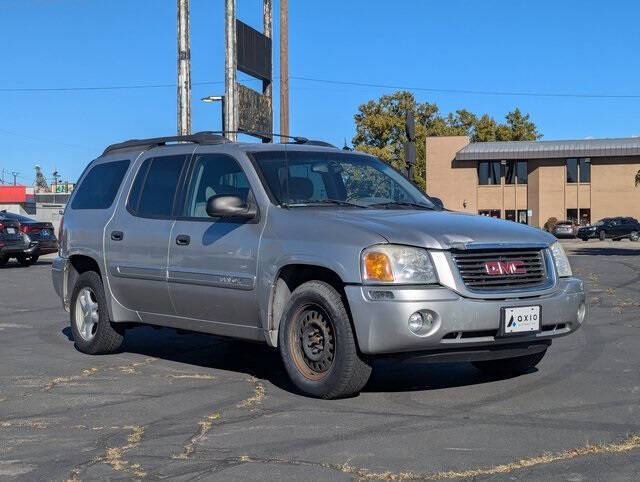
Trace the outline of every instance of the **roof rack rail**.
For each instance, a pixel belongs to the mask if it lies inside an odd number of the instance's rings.
[[[219,144],[231,142],[228,139],[212,131],[202,131],[190,135],[180,136],[172,136],[152,138],[142,139],[133,139],[110,145],[104,151],[102,156],[115,151],[136,148],[149,148],[164,145],[170,142],[189,142],[199,144]]]
[[[231,133],[251,135],[256,137],[272,139],[273,137],[277,137],[291,139],[291,144],[297,144],[312,145],[326,147],[337,148],[337,147],[327,142],[319,140],[312,140],[305,137],[299,136],[293,136],[281,134],[273,133],[267,133],[242,130],[237,131],[220,131],[220,133]]]

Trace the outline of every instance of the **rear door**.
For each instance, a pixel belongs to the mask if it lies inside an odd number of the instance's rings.
[[[169,238],[174,221],[174,209],[176,195],[183,171],[193,151],[193,145],[173,148],[171,152],[152,150],[145,154],[138,163],[138,169],[125,202],[120,203],[117,212],[107,226],[105,232],[106,261],[110,278],[111,291],[118,302],[127,308],[133,310],[164,315],[173,315],[174,311],[169,298],[166,277]]]
[[[206,212],[207,199],[216,194],[236,195],[245,200],[252,196],[249,182],[241,163],[243,159],[237,159],[228,154],[214,153],[195,154],[188,178],[181,215],[176,221],[169,242],[169,258],[168,277],[170,294],[178,316],[209,322],[212,332],[252,338],[257,337],[258,315],[256,292],[256,279],[258,246],[263,223],[257,219],[251,220],[209,217]]]

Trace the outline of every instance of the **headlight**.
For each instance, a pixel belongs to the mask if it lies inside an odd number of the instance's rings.
[[[398,284],[423,284],[436,283],[437,279],[434,268],[427,250],[418,248],[396,245],[377,245],[363,250],[361,262],[363,282],[373,284],[377,283]]]
[[[554,261],[557,273],[559,277],[567,277],[572,276],[572,272],[568,258],[560,242],[555,242],[550,248]]]

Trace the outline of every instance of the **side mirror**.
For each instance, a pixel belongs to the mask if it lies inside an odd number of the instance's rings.
[[[443,203],[441,199],[436,197],[430,197],[431,202],[437,207],[440,209],[444,209],[444,207]]]
[[[221,217],[225,218],[232,217],[247,219],[251,219],[257,216],[256,206],[245,203],[240,197],[231,195],[213,195],[207,201],[206,212],[211,217]]]

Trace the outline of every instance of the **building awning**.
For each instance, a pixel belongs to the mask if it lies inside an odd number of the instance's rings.
[[[485,142],[470,143],[457,153],[455,160],[497,160],[520,159],[566,158],[579,157],[612,157],[640,155],[640,136],[631,138],[546,141],[519,141]]]

